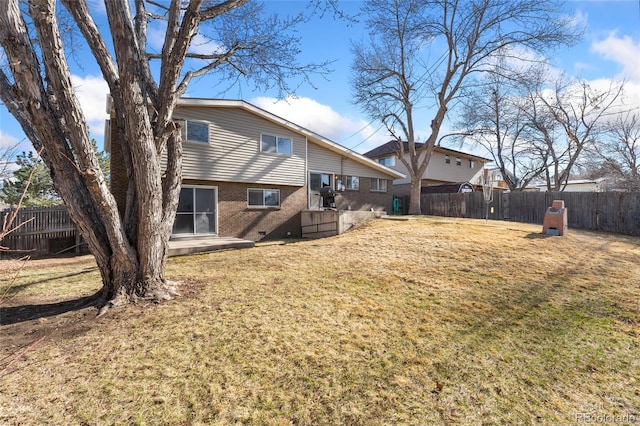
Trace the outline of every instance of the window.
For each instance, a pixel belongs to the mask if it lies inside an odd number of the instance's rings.
[[[280,191],[272,189],[247,189],[248,194],[247,197],[249,207],[266,208],[280,208]]]
[[[340,182],[342,186],[340,189],[343,190],[355,190],[355,191],[359,190],[359,177],[357,176],[351,176],[345,175],[343,176],[342,177],[342,181]]]
[[[387,157],[378,159],[378,162],[383,165],[388,167],[395,166],[395,157],[391,156],[392,157]]]
[[[204,122],[191,121],[187,120],[185,123],[185,131],[186,141],[192,142],[203,143],[209,144],[209,124]]]
[[[385,179],[375,178],[371,178],[371,191],[378,192],[386,192],[387,190],[387,180]]]
[[[281,137],[272,135],[262,134],[261,137],[261,148],[260,148],[262,152],[273,153],[282,155],[291,156],[292,152],[292,142],[290,138]]]
[[[456,160],[456,164],[457,166],[461,166],[461,158],[457,157]]]
[[[473,160],[469,160],[469,166],[472,170],[475,166],[475,162]]]
[[[450,164],[451,160],[450,161],[450,157],[449,155],[445,155],[445,162],[446,164]]]

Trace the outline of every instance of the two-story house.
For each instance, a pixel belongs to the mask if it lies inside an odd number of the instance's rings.
[[[183,122],[183,178],[179,204],[172,237],[216,235],[254,240],[265,238],[299,237],[301,233],[301,211],[309,209],[334,208],[348,210],[388,210],[392,208],[391,180],[403,178],[402,174],[311,131],[241,100],[227,100],[182,98],[175,109],[174,118]],[[120,207],[124,206],[127,183],[117,135],[112,135],[105,146],[111,152],[111,174],[112,190]],[[321,188],[331,188],[338,192],[335,198],[328,197]]]
[[[422,189],[431,185],[456,184],[450,187],[457,188],[455,192],[466,183],[476,185],[483,173],[484,165],[493,160],[475,155],[437,146],[434,151],[422,179]],[[398,157],[398,141],[390,141],[364,154],[367,157],[399,172],[405,177],[393,180],[393,193],[397,196],[408,196],[410,192],[410,174]],[[408,143],[404,141],[404,150],[408,151]],[[422,143],[416,143],[416,148],[422,147]],[[408,160],[408,152],[404,157]]]

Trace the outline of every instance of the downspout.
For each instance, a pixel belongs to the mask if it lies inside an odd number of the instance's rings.
[[[310,209],[310,196],[311,198],[310,189],[309,177],[308,158],[308,137],[305,137],[305,154],[304,179],[303,181],[306,188],[307,194],[307,200],[306,209]]]

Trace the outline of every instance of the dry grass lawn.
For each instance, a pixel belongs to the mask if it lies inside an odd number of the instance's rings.
[[[406,222],[377,220],[340,236],[319,240],[260,245],[255,248],[170,259],[167,277],[182,282],[182,297],[164,304],[113,310],[96,321],[95,310],[82,310],[3,326],[0,360],[0,423],[10,425],[179,425],[230,424],[285,425],[575,424],[592,420],[640,422],[640,239],[570,230],[565,237],[543,237],[539,226],[502,222],[425,217]],[[2,308],[6,316],[11,307],[69,300],[93,293],[99,285],[99,275],[90,256],[52,264],[28,263]]]

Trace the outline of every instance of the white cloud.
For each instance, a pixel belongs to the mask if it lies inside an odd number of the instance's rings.
[[[189,48],[189,52],[199,54],[211,54],[220,53],[224,51],[223,46],[208,38],[200,34],[196,34],[193,38],[190,44]]]
[[[24,145],[27,145],[26,140],[21,140],[0,130],[0,182],[4,179],[10,178],[15,170],[18,168],[14,161],[15,159],[15,155],[19,153],[23,150],[28,150],[31,148]]]
[[[212,54],[219,53],[224,51],[223,46],[213,40],[198,33],[192,39],[189,48],[189,53],[202,54]],[[147,40],[150,50],[157,53],[161,52],[164,42],[166,34],[166,22],[159,22],[157,23],[152,23],[147,30]]]
[[[573,67],[574,65],[574,69],[578,72],[594,70],[594,66],[591,63],[579,61],[575,61]]]
[[[104,123],[108,116],[106,109],[106,101],[109,90],[108,86],[102,77],[88,75],[84,77],[72,75],[72,81],[76,93],[84,113],[90,131],[93,136],[103,136],[104,132]]]
[[[621,77],[631,81],[640,82],[640,42],[636,42],[629,36],[619,36],[613,31],[606,39],[593,43],[591,49],[606,59],[616,62],[623,67]]]
[[[624,86],[624,95],[623,97],[624,109],[635,108],[640,108],[640,81],[627,81]]]
[[[14,147],[18,145],[21,141],[17,138],[0,130],[0,149],[4,149]]]
[[[251,103],[276,115],[308,129],[333,141],[362,153],[390,140],[385,129],[379,130],[375,123],[371,124],[363,119],[340,114],[327,105],[322,104],[311,98],[291,96],[283,100],[267,97],[252,98]]]
[[[589,22],[589,18],[588,14],[578,9],[574,15],[568,17],[569,21],[573,28],[577,28],[580,29],[585,28],[588,26]]]
[[[160,52],[164,43],[164,40],[166,32],[166,24],[163,22],[159,23],[153,22],[155,23],[150,24],[147,30],[147,42],[151,51]]]

